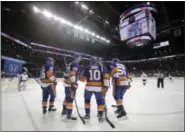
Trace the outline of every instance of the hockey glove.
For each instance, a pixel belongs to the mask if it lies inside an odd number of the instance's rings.
[[[130,89],[131,86],[130,81],[126,87],[128,89]]]
[[[75,90],[78,88],[78,84],[79,83],[75,82],[71,84],[71,87],[74,91]]]
[[[57,81],[55,79],[54,81],[54,85],[56,86],[57,85]]]

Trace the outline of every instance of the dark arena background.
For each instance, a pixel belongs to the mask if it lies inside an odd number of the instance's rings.
[[[174,1],[166,2],[155,2],[139,1],[135,2],[119,1],[95,1],[43,2],[4,2],[1,2],[1,75],[2,111],[2,131],[184,131],[184,59],[185,55],[184,50],[184,35],[185,21],[184,23],[185,2],[178,2]],[[107,116],[115,128],[111,127],[107,120],[99,123],[97,115],[97,106],[95,96],[92,96],[91,103],[91,116],[90,120],[83,124],[77,114],[85,116],[84,91],[85,83],[78,80],[78,87],[75,99],[77,103],[73,103],[73,115],[77,117],[77,120],[69,120],[61,118],[61,113],[65,96],[64,78],[66,73],[66,68],[73,60],[73,54],[80,54],[82,58],[80,65],[80,77],[85,68],[91,61],[91,57],[95,57],[103,60],[103,64],[110,73],[111,69],[110,66],[114,58],[119,59],[120,63],[124,65],[129,73],[129,82],[131,86],[125,94],[123,100],[124,107],[127,112],[127,119],[123,120],[118,120],[114,111],[116,103],[113,94],[112,80],[106,96]],[[54,112],[49,112],[43,115],[41,102],[42,100],[42,90],[37,82],[40,76],[41,68],[45,64],[48,57],[54,58],[54,75],[57,81],[56,90],[55,106],[57,110]],[[157,81],[162,73],[164,84],[164,88],[158,87]],[[25,72],[29,75],[27,81],[21,85],[22,74]],[[147,78],[142,77],[144,72],[147,76]],[[143,79],[146,79],[146,85],[143,84]],[[77,112],[75,107],[80,111]]]

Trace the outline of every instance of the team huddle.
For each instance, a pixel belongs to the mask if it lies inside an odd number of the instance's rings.
[[[76,95],[76,91],[78,90],[78,85],[77,81],[79,80],[86,83],[85,88],[84,97],[85,115],[82,119],[88,120],[90,119],[91,107],[91,98],[94,93],[97,105],[97,111],[98,111],[97,115],[99,122],[103,122],[105,120],[104,115],[106,107],[105,98],[106,94],[108,90],[111,86],[110,79],[112,79],[113,94],[113,98],[114,98],[117,104],[117,109],[115,112],[118,119],[121,118],[126,117],[126,112],[124,108],[123,101],[124,95],[130,87],[130,80],[128,72],[125,66],[120,63],[118,59],[113,59],[109,69],[106,67],[101,59],[92,56],[89,65],[83,67],[83,72],[80,76],[80,68],[79,64],[81,60],[81,56],[78,54],[73,55],[73,60],[66,69],[66,74],[64,78],[65,95],[63,103],[63,108],[61,114],[62,117],[65,117],[70,120],[76,120],[76,117],[72,116],[73,106],[73,102]],[[56,111],[54,105],[56,94],[56,87],[57,83],[56,79],[54,75],[54,61],[52,57],[48,57],[42,69],[40,76],[40,80],[42,91],[42,104],[43,114],[47,113],[47,111]],[[47,110],[47,102],[50,95],[49,107]]]

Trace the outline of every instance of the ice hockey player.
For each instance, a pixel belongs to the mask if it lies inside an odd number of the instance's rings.
[[[164,74],[163,73],[159,71],[159,73],[157,75],[157,87],[160,88],[160,84],[163,89],[164,87]]]
[[[79,64],[81,60],[81,58],[80,54],[74,54],[73,57],[73,61],[69,64],[68,68],[66,68],[67,75],[66,75],[64,80],[65,94],[65,98],[63,102],[63,109],[61,113],[61,116],[67,115],[67,119],[72,120],[77,120],[77,118],[72,116],[73,105],[73,101],[75,97],[76,91],[78,87],[78,85],[77,81],[79,76],[80,70],[80,66]]]
[[[173,80],[171,75],[169,73],[169,79],[172,83]]]
[[[85,110],[86,116],[85,114],[84,119],[90,119],[90,116],[91,98],[94,93],[95,96],[97,105],[98,113],[98,118],[99,122],[102,122],[106,119],[103,117],[104,105],[104,101],[102,92],[102,88],[108,88],[109,86],[109,76],[108,76],[106,68],[102,65],[99,64],[99,59],[95,57],[92,57],[89,66],[85,67],[82,77],[79,79],[84,82],[86,81],[85,91],[84,100],[85,98],[84,104],[85,102]]]
[[[127,114],[124,108],[123,101],[124,96],[126,91],[130,88],[130,81],[128,73],[128,71],[124,65],[119,63],[121,62],[118,60],[120,59],[116,59],[116,58],[112,60],[112,65],[111,63],[112,70],[112,74],[113,82],[112,80],[113,86],[113,95],[118,107],[117,106],[117,110],[115,112],[117,115],[118,113],[117,117],[118,119],[122,119],[127,118]]]
[[[141,76],[143,84],[145,87],[147,79],[147,76],[143,71]]]
[[[26,82],[28,78],[28,76],[26,72],[24,71],[20,76],[19,90],[20,92],[21,88],[22,87],[23,87],[24,90],[26,90]],[[23,84],[21,87],[21,83],[23,83]]]
[[[54,59],[50,57],[49,56],[46,60],[46,62],[42,68],[41,71],[40,78],[39,82],[40,80],[42,91],[42,103],[43,113],[44,115],[47,111],[47,101],[50,95],[49,106],[48,110],[49,112],[52,111],[56,111],[56,108],[54,108],[54,105],[56,93],[56,87],[57,83],[54,75]]]

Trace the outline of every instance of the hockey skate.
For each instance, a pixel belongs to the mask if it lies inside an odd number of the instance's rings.
[[[46,107],[43,107],[43,114],[46,114],[47,112]]]
[[[114,110],[115,114],[119,114],[120,109],[119,111],[118,107],[116,111],[115,112]]]
[[[50,106],[48,110],[49,112],[56,111],[56,107],[55,109],[54,106]]]
[[[77,118],[70,115],[69,116],[68,114],[66,119],[71,120],[77,120]]]
[[[83,118],[83,119],[90,120],[90,114],[86,114]]]
[[[101,122],[102,122],[106,119],[104,117],[99,115],[98,119],[100,123]]]
[[[127,115],[127,114],[122,104],[120,107],[119,105],[119,112],[117,116],[118,120],[124,120],[128,118]]]

